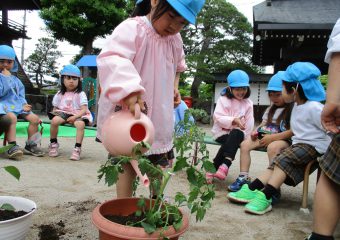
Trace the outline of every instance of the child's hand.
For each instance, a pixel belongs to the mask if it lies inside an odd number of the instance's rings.
[[[260,140],[258,141],[260,141],[260,145],[266,147],[272,142],[274,141],[274,139],[272,135],[270,134],[264,134],[262,139]]]
[[[242,122],[240,118],[234,118],[233,122],[231,123],[234,125],[238,126],[241,130],[245,130],[245,126]]]
[[[133,115],[135,115],[135,104],[138,103],[141,109],[141,111],[144,111],[145,109],[144,102],[141,98],[141,96],[139,92],[134,92],[136,93],[132,93],[125,98],[123,100],[124,104],[126,104],[128,108]]]
[[[258,136],[258,134],[257,130],[256,130],[252,132],[251,134],[251,138],[254,142],[257,138]]]
[[[32,106],[28,104],[24,104],[23,107],[23,111],[27,112],[31,111],[32,107]]]
[[[74,124],[75,120],[76,122],[77,117],[76,116],[72,116],[68,118],[67,118],[66,122],[71,123],[69,124]]]
[[[178,89],[174,89],[174,108],[176,108],[181,102],[181,97]]]
[[[2,69],[2,74],[6,76],[10,76],[11,75],[10,71],[9,71],[5,68]]]

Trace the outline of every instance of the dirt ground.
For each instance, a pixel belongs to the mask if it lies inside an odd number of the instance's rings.
[[[12,161],[1,158],[0,166],[9,165],[15,165],[20,169],[22,176],[19,182],[4,172],[0,171],[1,182],[0,189],[0,194],[26,197],[36,202],[38,207],[33,217],[33,225],[26,240],[94,240],[98,239],[98,232],[91,222],[91,212],[98,203],[115,197],[115,187],[109,188],[97,180],[97,170],[107,157],[107,153],[101,144],[95,142],[93,138],[85,138],[83,144],[82,159],[78,162],[68,160],[74,145],[75,138],[58,138],[61,148],[60,156],[56,158],[44,157],[39,158],[25,155],[22,161]],[[228,239],[278,239],[302,239],[311,232],[312,220],[312,214],[307,214],[299,211],[301,202],[302,184],[295,188],[283,186],[281,201],[274,207],[273,211],[263,216],[257,216],[246,214],[241,205],[231,204],[226,198],[226,186],[232,183],[239,173],[239,154],[231,168],[226,181],[222,182],[216,182],[216,197],[211,208],[202,222],[196,223],[193,216],[190,220],[190,227],[181,239],[185,240]],[[267,166],[267,158],[265,153],[252,151],[253,162],[251,168],[251,176],[256,177]],[[179,173],[173,177],[166,193],[170,200],[176,191],[186,191],[187,187],[184,173]],[[312,207],[313,194],[315,190],[316,172],[311,175],[308,201],[310,210]],[[211,160],[219,147],[209,146]],[[47,152],[48,139],[43,139],[42,146]],[[336,239],[340,239],[340,227],[339,224],[336,233]],[[140,186],[137,195],[147,191]],[[24,145],[24,139],[18,139],[19,144]]]

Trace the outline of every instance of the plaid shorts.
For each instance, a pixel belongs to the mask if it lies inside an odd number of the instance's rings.
[[[271,164],[267,169],[274,169],[275,165],[285,172],[287,176],[284,183],[290,186],[295,186],[302,182],[304,178],[304,171],[306,166],[309,162],[317,159],[321,154],[317,152],[315,148],[311,145],[302,143],[291,145],[291,146],[285,149],[278,155],[274,158]],[[310,174],[317,169],[317,164],[314,164],[311,168]]]
[[[336,134],[333,138],[326,152],[319,162],[320,167],[325,174],[334,182],[339,185],[340,185],[340,134]]]

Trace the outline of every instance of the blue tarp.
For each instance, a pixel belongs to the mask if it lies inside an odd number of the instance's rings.
[[[97,66],[96,61],[96,59],[97,55],[84,55],[76,64],[76,66],[81,67],[95,67]]]

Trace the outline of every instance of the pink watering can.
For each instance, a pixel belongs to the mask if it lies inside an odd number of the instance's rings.
[[[143,113],[141,113],[140,107],[137,103],[135,106],[135,116],[133,116],[129,110],[125,109],[114,113],[105,121],[103,125],[102,136],[102,142],[107,151],[113,156],[133,156],[133,148],[139,143],[143,141],[148,143],[151,145],[154,139],[154,127],[150,119]],[[135,160],[131,160],[130,163],[144,186],[148,187],[150,183],[148,178],[145,174],[142,175],[138,166],[138,162]],[[143,153],[147,151],[147,149],[142,150]]]

